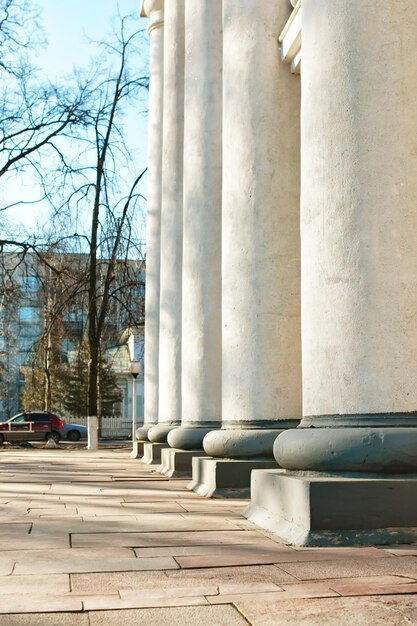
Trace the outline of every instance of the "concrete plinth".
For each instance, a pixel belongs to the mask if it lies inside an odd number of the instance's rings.
[[[169,446],[167,444],[159,443],[151,443],[145,442],[143,448],[143,456],[141,460],[143,463],[150,464],[161,464],[161,451]]]
[[[194,457],[206,457],[205,453],[201,450],[187,451],[170,448],[166,448],[161,451],[161,464],[157,471],[169,477],[177,476],[190,477],[192,476],[192,462]]]
[[[199,457],[194,457],[192,461],[192,479],[187,488],[195,491],[200,495],[209,497],[213,497],[223,495],[230,497],[236,496],[241,497],[248,496],[251,482],[251,472],[255,469],[265,469],[276,468],[276,464],[273,459],[219,459]]]
[[[278,469],[252,472],[251,491],[251,503],[243,513],[252,522],[275,533],[285,541],[294,545],[309,546],[384,544],[415,541],[417,537],[417,475],[341,475],[306,472],[302,474]]]
[[[142,441],[134,441],[133,444],[132,448],[132,452],[130,454],[131,458],[137,459],[141,459],[143,457],[144,451],[144,442]]]

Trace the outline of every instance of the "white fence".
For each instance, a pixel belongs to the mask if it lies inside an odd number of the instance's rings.
[[[100,417],[101,433],[102,438],[116,438],[120,437],[127,438],[131,438],[132,432],[132,420],[127,419],[120,416],[104,416]],[[66,418],[66,422],[76,424],[87,426],[87,417],[78,417],[76,418]]]

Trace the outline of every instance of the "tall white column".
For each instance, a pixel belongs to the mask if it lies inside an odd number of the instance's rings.
[[[275,447],[276,457],[284,468],[305,470],[371,472],[415,472],[417,467],[417,322],[417,207],[417,118],[415,107],[417,88],[417,49],[414,41],[417,28],[417,5],[414,0],[404,0],[400,3],[356,0],[303,0],[302,63],[303,98],[302,105],[302,293],[304,428],[279,436]]]
[[[222,313],[222,429],[206,435],[203,446],[207,454],[217,457],[241,458],[272,456],[272,444],[280,429],[296,425],[301,413],[299,182],[299,85],[280,63],[277,47],[277,38],[290,13],[290,3],[267,0],[224,0],[223,77],[223,126]]]
[[[158,420],[158,407],[159,333],[160,283],[160,229],[161,225],[162,155],[163,71],[163,30],[164,18],[163,14],[164,0],[142,0],[141,17],[150,17],[148,29],[150,40],[150,66],[148,132],[148,183],[147,228],[145,326],[144,382],[145,386],[144,417],[144,425],[136,431],[136,439],[146,440],[148,431]]]
[[[164,94],[162,184],[161,245],[160,313],[159,326],[159,406],[158,425],[153,427],[148,435],[151,442],[165,443],[169,431],[181,423],[181,336],[182,290],[183,164],[184,94],[184,0],[165,0],[164,55]]]
[[[186,42],[184,107],[186,114],[184,125],[184,153],[183,258],[182,363],[182,428],[171,431],[168,437],[169,444],[175,448],[190,450],[201,448],[204,434],[220,426],[221,406],[221,215],[222,193],[222,3],[209,0],[186,0],[185,19]]]

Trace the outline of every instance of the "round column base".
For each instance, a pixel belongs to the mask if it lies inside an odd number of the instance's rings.
[[[151,423],[149,424],[145,424],[143,425],[135,431],[135,437],[137,441],[145,441],[145,442],[149,441],[148,436],[148,431],[156,425]]]
[[[274,456],[278,464],[285,469],[302,471],[401,474],[417,472],[417,419],[415,415],[399,414],[378,415],[342,416],[338,419],[328,416],[304,419],[299,428],[280,434],[274,445]]]
[[[281,432],[288,428],[294,428],[299,424],[299,420],[284,420],[281,422],[257,422],[224,426],[219,430],[211,432],[204,437],[203,444],[203,449],[208,455],[216,458],[247,459],[262,457],[272,458],[274,441]]]
[[[219,422],[210,423],[206,423],[199,425],[192,426],[192,425],[187,426],[187,425],[182,426],[171,431],[168,436],[168,443],[171,448],[188,451],[197,450],[203,450],[203,440],[206,435],[212,431],[220,428]]]
[[[180,426],[180,422],[165,422],[167,423],[162,423],[155,425],[149,430],[148,434],[148,438],[150,442],[155,443],[167,443],[167,438],[169,433],[174,429]]]

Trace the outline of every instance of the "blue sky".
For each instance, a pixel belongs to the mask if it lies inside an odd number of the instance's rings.
[[[146,28],[147,20],[139,17],[140,0],[68,0],[36,0],[41,11],[42,21],[48,41],[48,47],[33,60],[37,66],[43,68],[46,75],[53,81],[71,73],[74,67],[88,67],[90,61],[97,52],[97,48],[90,40],[103,40],[111,32],[112,18],[119,8],[121,15],[134,14],[137,18],[137,29]],[[143,112],[146,107],[146,103],[138,106],[138,110],[130,112],[126,121],[130,142],[137,156],[139,168],[143,169],[146,165],[146,140],[147,120]],[[22,223],[31,232],[39,231],[46,216],[45,211],[38,206],[26,206],[9,213],[9,220],[15,223]],[[144,181],[142,193],[146,193],[146,181]]]
[[[43,22],[49,42],[48,50],[40,58],[41,63],[52,77],[61,75],[70,72],[73,66],[82,66],[87,64],[92,52],[91,44],[88,44],[87,39],[102,40],[111,30],[111,18],[117,11],[119,5],[121,15],[132,14],[138,15],[138,28],[145,26],[146,20],[139,18],[139,0],[89,0],[37,0],[43,14]]]

